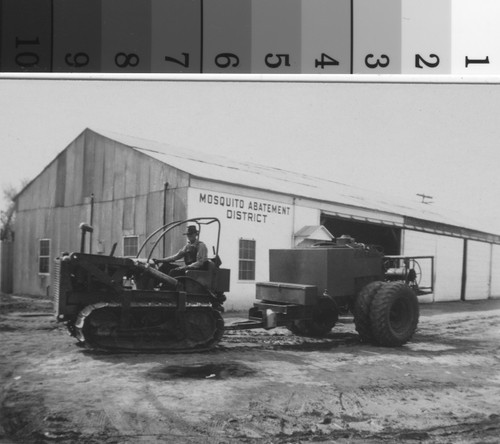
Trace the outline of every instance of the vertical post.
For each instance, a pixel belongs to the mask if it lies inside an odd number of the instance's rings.
[[[167,220],[167,194],[169,186],[169,182],[165,182],[164,185],[163,209],[163,218],[162,222],[164,223],[162,225],[164,228],[167,223],[166,218]],[[163,251],[162,253],[162,257],[164,257],[167,255],[166,252],[166,236],[164,236],[162,242],[162,247]],[[145,234],[148,235],[148,233]]]
[[[90,225],[91,227],[95,226],[93,224],[94,204],[94,194],[92,193],[90,197]],[[89,253],[92,254],[92,231],[90,231],[89,238]]]
[[[492,295],[491,289],[492,285],[493,265],[493,245],[491,242],[490,246],[490,250],[489,267],[488,286],[488,299],[490,299]]]
[[[462,275],[461,294],[461,298],[460,296],[461,301],[465,301],[466,299],[466,294],[467,272],[467,254],[468,240],[464,238],[463,253]]]
[[[353,60],[354,54],[354,11],[353,0],[351,0],[350,3],[350,43],[351,41],[350,50],[350,73],[353,74],[354,72],[354,67],[353,69],[354,64]]]
[[[434,256],[432,256],[431,259],[431,282],[432,300],[433,304],[435,301],[435,287],[434,289],[435,283],[435,275],[434,260]]]

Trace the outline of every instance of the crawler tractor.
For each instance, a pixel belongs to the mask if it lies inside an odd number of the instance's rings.
[[[222,314],[225,297],[224,292],[229,290],[229,270],[220,267],[218,248],[220,233],[220,222],[214,218],[198,218],[171,223],[159,228],[146,239],[135,258],[108,256],[84,253],[85,235],[93,228],[82,223],[81,252],[62,255],[56,262],[53,285],[57,319],[66,324],[71,335],[87,347],[98,349],[131,352],[175,352],[198,351],[209,349],[221,339],[224,329]],[[168,233],[186,223],[197,224],[201,228],[213,224],[217,226],[217,245],[214,252],[214,257],[209,260],[206,270],[188,270],[185,275],[174,278],[162,271],[152,258],[152,251]],[[150,241],[153,246],[147,258],[139,258]]]
[[[220,223],[217,218],[197,218],[171,223],[159,228],[146,239],[135,258],[107,256],[84,252],[85,236],[93,228],[82,223],[81,252],[62,255],[57,259],[52,283],[57,320],[66,323],[70,334],[87,347],[104,350],[151,353],[200,351],[212,348],[220,341],[225,330],[286,327],[294,334],[317,337],[326,336],[337,322],[339,313],[350,311],[354,316],[354,323],[362,341],[385,346],[399,346],[409,341],[417,327],[419,314],[418,295],[433,292],[432,287],[420,287],[421,270],[415,257],[384,256],[379,249],[358,243],[348,236],[307,248],[270,250],[270,281],[256,283],[256,300],[249,312],[248,320],[225,326],[222,315],[225,292],[229,291],[230,270],[220,267],[219,251]],[[185,276],[172,277],[151,257],[155,247],[173,230],[188,223],[197,225],[202,236],[202,227],[216,226],[216,246],[205,270],[189,270]],[[148,243],[153,245],[147,258],[139,257]],[[418,259],[430,259],[433,274],[433,257],[423,255]]]

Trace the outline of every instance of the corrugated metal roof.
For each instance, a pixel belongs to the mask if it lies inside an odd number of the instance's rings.
[[[450,212],[444,214],[427,205],[403,200],[397,197],[388,195],[326,179],[249,162],[243,162],[209,153],[197,152],[176,147],[168,144],[101,130],[90,130],[98,134],[121,143],[193,176],[204,179],[280,193],[291,196],[337,204],[407,217],[413,220],[422,220],[484,232],[479,227],[470,225],[460,217],[453,217]]]

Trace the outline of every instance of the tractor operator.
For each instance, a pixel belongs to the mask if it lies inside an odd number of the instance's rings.
[[[165,264],[165,266],[160,267],[160,271],[163,267],[173,277],[185,274],[185,271],[191,269],[206,270],[208,263],[208,251],[206,245],[198,239],[199,232],[196,226],[192,225],[187,227],[187,232],[182,233],[187,236],[188,241],[186,245],[174,255],[155,260],[155,262]],[[183,266],[173,266],[169,264],[179,259],[183,258],[185,265]]]

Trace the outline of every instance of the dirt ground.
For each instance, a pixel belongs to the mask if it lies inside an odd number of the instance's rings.
[[[0,301],[0,443],[7,443],[282,443],[499,443],[500,437],[500,300],[422,305],[419,328],[411,343],[399,348],[381,348],[359,343],[352,320],[344,316],[326,339],[318,340],[295,337],[284,328],[227,332],[219,346],[212,352],[174,355],[107,354],[88,351],[76,346],[74,341],[54,319],[50,301],[38,298],[2,295]],[[238,320],[238,314],[227,314],[226,324]]]

